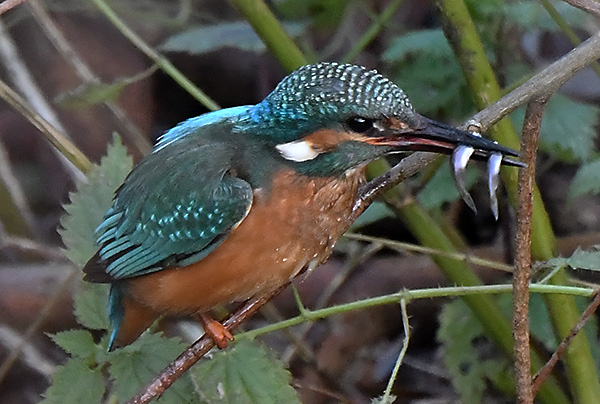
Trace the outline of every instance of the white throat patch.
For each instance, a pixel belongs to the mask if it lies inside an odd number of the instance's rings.
[[[275,147],[281,155],[285,159],[296,162],[302,162],[312,160],[317,157],[320,153],[313,148],[311,143],[307,141],[303,140],[299,140],[281,144],[280,144]]]

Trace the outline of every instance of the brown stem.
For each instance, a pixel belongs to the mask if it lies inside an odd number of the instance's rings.
[[[158,397],[177,380],[192,366],[206,354],[215,344],[211,338],[205,334],[190,346],[177,358],[172,362],[157,376],[135,396],[129,400],[127,404],[146,404]],[[230,331],[233,331],[240,325],[253,315],[263,306],[282,290],[289,286],[287,284],[282,287],[268,294],[258,298],[254,298],[239,306],[222,324]]]
[[[582,314],[578,322],[571,330],[568,336],[563,339],[550,359],[535,375],[533,379],[532,391],[534,396],[549,376],[553,368],[564,353],[573,339],[592,316],[595,311],[597,310],[600,305],[600,290],[597,290],[594,294],[591,302]]]
[[[516,388],[517,392],[517,403],[524,404],[533,404],[531,377],[531,362],[529,342],[530,341],[528,312],[529,306],[529,286],[531,266],[531,224],[533,205],[533,192],[535,181],[535,165],[537,144],[546,100],[541,101],[534,101],[528,104],[523,127],[522,158],[529,166],[519,171],[519,178],[516,247],[516,265],[513,277],[513,326]]]

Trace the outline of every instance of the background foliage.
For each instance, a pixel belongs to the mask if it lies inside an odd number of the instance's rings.
[[[201,333],[196,325],[162,321],[130,346],[107,354],[106,287],[81,283],[80,268],[95,251],[93,232],[134,161],[146,153],[159,134],[179,121],[217,107],[207,94],[221,106],[255,103],[264,97],[285,73],[285,68],[303,59],[348,61],[377,68],[405,89],[418,112],[456,125],[477,111],[465,73],[441,27],[446,16],[430,2],[347,0],[278,0],[267,4],[288,36],[254,32],[250,24],[272,27],[267,15],[249,15],[243,1],[118,2],[54,0],[43,5],[49,14],[39,14],[38,6],[20,6],[3,15],[0,39],[14,41],[26,65],[17,68],[2,54],[2,78],[22,92],[19,79],[28,74],[39,84],[38,97],[48,99],[65,134],[92,159],[101,162],[80,178],[47,148],[41,136],[6,105],[0,105],[0,297],[0,308],[7,314],[0,321],[0,403],[41,401],[52,403],[124,403]],[[473,303],[414,300],[409,306],[412,330],[410,346],[397,378],[392,370],[406,337],[397,305],[381,305],[358,311],[346,303],[408,289],[426,288],[423,297],[438,296],[438,284],[463,282],[449,275],[443,260],[434,260],[450,280],[445,280],[426,257],[413,257],[380,239],[367,243],[342,239],[331,261],[298,286],[304,303],[310,310],[333,305],[336,309],[315,324],[304,318],[301,325],[290,329],[278,321],[299,312],[291,296],[283,296],[247,326],[259,332],[237,336],[237,344],[200,362],[160,398],[160,402],[313,403],[410,402],[433,399],[473,403],[513,401],[514,387],[509,342],[485,324],[502,321],[497,328],[510,327],[510,298],[490,298],[484,284],[510,283],[506,274],[465,265],[464,279],[471,279],[493,311],[474,315]],[[562,284],[580,286],[581,296],[588,296],[600,265],[598,250],[600,225],[600,159],[597,130],[600,79],[590,70],[573,79],[547,105],[543,121],[538,166],[540,187],[559,240],[557,249],[564,255],[538,264],[533,281],[543,286],[558,270],[571,270]],[[484,168],[472,164],[466,179],[481,211],[474,217],[459,199],[445,162],[439,161],[400,186],[395,200],[374,204],[351,230],[392,240],[415,241],[446,250],[442,245],[488,258],[489,266],[512,259],[513,216],[507,198],[502,199],[501,223],[493,222],[487,208]],[[559,28],[561,19],[583,39],[598,28],[592,18],[561,2],[469,0],[466,5],[503,91],[509,91],[572,46]],[[597,321],[586,325],[588,361],[570,357],[539,394],[539,402],[597,402],[580,392],[596,387],[576,384],[569,361],[596,364],[582,370],[596,376],[600,362]],[[530,311],[534,354],[545,358],[562,339],[549,301],[534,297]],[[438,224],[438,233],[429,231],[431,243],[413,231],[428,220]],[[113,10],[133,34],[118,32],[105,7]],[[31,351],[47,359],[48,371],[31,361]],[[72,267],[56,254],[60,244],[57,227]],[[513,112],[514,127],[521,127],[525,111]],[[60,269],[52,273],[36,264],[60,263]],[[72,46],[71,54],[60,48],[60,35]],[[15,334],[26,342],[16,345],[7,335]],[[285,330],[267,333],[266,323]],[[290,37],[300,50],[290,51]],[[262,342],[249,338],[264,332]],[[59,27],[54,35],[48,24]]]

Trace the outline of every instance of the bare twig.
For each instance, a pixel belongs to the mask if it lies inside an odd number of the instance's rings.
[[[580,9],[595,16],[595,17],[600,18],[600,3],[594,0],[562,0],[564,1],[572,6]]]
[[[568,336],[565,337],[556,350],[548,362],[537,372],[533,378],[533,384],[532,388],[534,396],[537,393],[541,386],[547,379],[555,365],[567,349],[573,339],[584,326],[598,308],[600,305],[600,291],[596,290],[593,295],[592,301],[582,314],[577,324],[573,327]]]
[[[150,383],[141,390],[136,396],[129,400],[127,404],[143,404],[148,403],[155,398],[159,396],[168,388],[192,366],[206,354],[215,344],[211,338],[205,334],[189,347],[176,359],[170,364]],[[288,285],[287,284],[271,293],[258,298],[254,298],[243,304],[235,310],[229,318],[222,323],[230,331],[234,330],[259,310],[263,306]]]
[[[51,18],[38,0],[29,0],[27,3],[34,17],[43,30],[50,41],[65,61],[70,64],[80,79],[87,84],[101,83],[101,80],[83,60],[79,56],[62,33],[56,26]],[[124,130],[123,133],[142,154],[146,154],[150,152],[152,148],[148,140],[134,122],[129,118],[124,110],[114,101],[108,100],[103,103],[115,117]]]
[[[567,54],[538,73],[526,82],[493,104],[474,115],[472,120],[479,123],[484,131],[520,106],[532,100],[545,96],[550,96],[567,81],[579,71],[591,63],[600,58],[600,31]]]
[[[104,0],[91,0],[98,8],[111,22],[128,40],[148,57],[168,75],[191,95],[209,110],[216,110],[220,108],[212,99],[196,86],[184,75],[166,58],[148,44],[139,36],[127,26]]]
[[[7,151],[0,140],[0,180],[4,185],[12,203],[19,215],[22,219],[27,231],[25,232],[29,235],[35,235],[35,231],[36,227],[35,222],[35,218],[24,192],[12,169]]]
[[[384,404],[391,403],[394,401],[391,396],[391,391],[394,383],[397,377],[398,372],[401,365],[405,356],[409,345],[410,339],[410,330],[409,319],[406,306],[408,304],[404,298],[400,302],[402,315],[404,336],[402,347],[399,354],[386,388],[383,397],[381,401]]]
[[[517,215],[516,254],[516,264],[513,276],[513,326],[515,365],[515,373],[517,393],[517,402],[521,404],[533,404],[533,398],[531,382],[531,362],[529,342],[530,338],[528,313],[529,309],[529,286],[531,266],[531,223],[533,204],[533,192],[535,180],[535,166],[537,143],[545,105],[545,101],[534,101],[528,104],[523,127],[522,158],[529,166],[519,171],[519,195]]]
[[[71,271],[54,292],[40,312],[36,319],[27,329],[18,343],[14,345],[8,355],[0,366],[0,384],[6,376],[21,354],[28,346],[28,341],[35,335],[46,320],[51,312],[55,309],[61,298],[70,286],[75,278],[75,276],[79,274],[79,269],[74,267],[73,267]]]
[[[4,0],[4,1],[0,3],[0,15],[1,15],[15,7],[20,4],[24,2],[26,0]]]
[[[57,136],[49,140],[56,146],[58,145],[54,142],[59,138],[68,143],[68,136],[56,113],[51,106],[37,85],[19,54],[17,48],[1,20],[0,21],[0,59],[7,70],[10,77],[15,86],[31,106],[27,105],[26,112],[20,109],[23,105],[23,101],[16,100],[18,94],[3,83],[0,89],[0,97],[5,99],[8,103],[20,112],[34,124],[39,129],[44,132],[35,121],[46,121],[46,124],[50,125]],[[82,167],[78,167],[70,157],[63,151],[59,152],[54,150],[67,171],[71,176],[80,180],[84,180],[83,174],[81,173]],[[79,159],[86,158],[80,153]],[[71,150],[73,158],[75,152]]]

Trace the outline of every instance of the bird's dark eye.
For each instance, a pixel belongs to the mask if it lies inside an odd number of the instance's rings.
[[[354,132],[359,133],[364,133],[368,131],[373,128],[373,120],[359,116],[354,116],[349,118],[346,122],[347,127]]]

